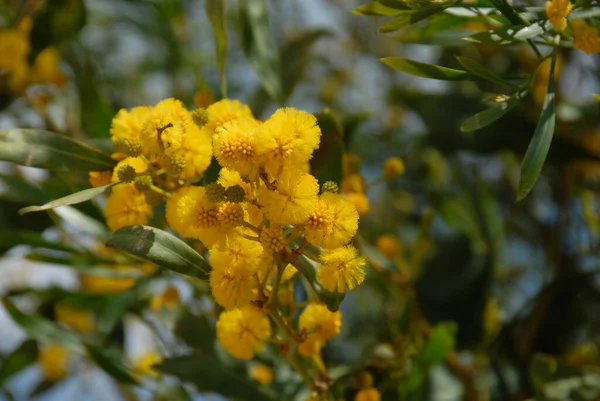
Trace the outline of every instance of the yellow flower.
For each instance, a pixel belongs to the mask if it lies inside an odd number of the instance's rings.
[[[220,125],[238,118],[248,117],[253,118],[252,112],[248,106],[236,100],[227,99],[223,99],[214,103],[207,107],[208,115],[208,121],[205,126],[209,133],[213,134]]]
[[[355,401],[380,401],[381,399],[381,395],[379,391],[375,388],[367,388],[361,390],[357,393],[355,397]]]
[[[250,368],[250,377],[255,380],[264,385],[270,385],[273,381],[273,371],[268,365],[257,363],[259,364],[253,364]]]
[[[112,173],[109,169],[109,171],[95,172],[89,172],[89,181],[91,186],[94,187],[99,187],[110,184],[112,181]]]
[[[600,39],[598,31],[595,27],[587,25],[588,24],[584,22],[582,27],[576,30],[574,34],[574,40],[575,48],[584,52],[588,54],[592,54],[596,53],[600,51]]]
[[[319,188],[317,180],[311,175],[302,173],[296,170],[286,170],[278,178],[275,192],[262,186],[259,196],[259,202],[263,208],[263,212],[270,221],[277,224],[296,224],[305,221],[310,215],[317,202],[317,195]]]
[[[214,297],[219,304],[228,309],[242,307],[249,304],[256,297],[255,290],[257,286],[257,270],[263,254],[263,250],[258,242],[253,241],[241,238],[232,241],[228,241],[224,246],[216,246],[210,250],[210,262],[213,268],[210,279],[210,286]]]
[[[402,254],[403,250],[401,242],[393,235],[386,234],[378,237],[377,240],[376,245],[379,251],[385,256],[390,259],[393,259]]]
[[[39,363],[43,374],[46,380],[51,381],[57,381],[63,378],[68,372],[67,368],[69,356],[68,350],[60,345],[56,344],[52,344],[43,347],[39,350],[38,357],[38,363]]]
[[[16,29],[5,29],[0,31],[0,54],[3,54],[0,58],[0,70],[6,71],[11,74],[20,69],[23,68],[23,64],[27,64],[26,60],[30,50],[30,45],[26,33]]]
[[[87,292],[101,294],[120,293],[125,291],[135,285],[135,279],[127,277],[119,277],[103,276],[87,274],[80,274],[80,281],[83,287]],[[112,268],[118,272],[124,273],[129,272],[139,272],[129,266],[117,265]]]
[[[111,192],[106,201],[104,213],[108,227],[114,230],[127,226],[134,225],[144,225],[148,223],[149,219],[153,212],[152,208],[147,202],[144,194],[136,189],[134,184],[120,184],[112,188]]]
[[[287,281],[293,278],[298,272],[298,270],[291,264],[287,264],[285,268],[284,269],[281,280],[282,283]]]
[[[141,355],[133,361],[133,372],[138,375],[142,376],[146,376],[150,378],[155,379],[159,377],[160,373],[154,369],[154,366],[160,363],[163,359],[161,355],[155,350],[150,350]]]
[[[563,30],[567,25],[567,17],[571,11],[573,7],[569,0],[552,0],[546,2],[546,13],[549,19],[554,26],[558,30]]]
[[[343,170],[345,176],[353,174],[358,174],[360,170],[362,164],[360,159],[357,154],[349,153],[343,153]]]
[[[193,123],[187,130],[185,135],[182,140],[178,153],[182,156],[185,161],[185,166],[179,174],[179,179],[194,181],[200,178],[210,164],[212,156],[212,146],[210,136],[207,130],[201,129]]]
[[[397,157],[392,157],[385,160],[382,170],[382,174],[384,178],[389,179],[394,179],[398,177],[403,174],[404,170],[404,165],[401,159]]]
[[[277,176],[283,169],[299,168],[306,164],[319,144],[321,133],[315,115],[293,108],[280,108],[268,119],[256,133],[256,142],[257,150],[262,160],[262,164],[267,172],[273,176]]]
[[[129,166],[133,167],[136,173],[139,174],[146,172],[148,168],[148,165],[142,157],[128,157],[118,163],[115,167],[112,175],[111,182],[116,182],[120,181],[118,174],[119,170],[120,169],[125,166]]]
[[[159,310],[163,308],[174,308],[179,304],[180,300],[179,292],[175,286],[169,284],[162,293],[154,296],[151,300],[150,305],[153,310]]]
[[[222,168],[220,171],[218,180],[217,182],[225,188],[229,188],[238,185],[243,188],[246,194],[246,200],[252,200],[252,193],[250,184],[244,181],[241,176],[237,171],[230,169],[226,168]]]
[[[307,339],[299,345],[299,350],[302,355],[311,356],[319,352],[324,345],[325,341],[339,334],[341,327],[341,312],[330,312],[325,305],[318,304],[310,304],[301,313],[299,319],[299,329],[307,334]]]
[[[215,156],[221,166],[229,168],[238,172],[243,176],[250,176],[253,180],[258,172],[258,166],[256,158],[256,144],[255,133],[260,126],[260,122],[252,118],[239,118],[225,123],[219,126],[212,138],[214,148]]]
[[[60,56],[57,50],[52,47],[48,47],[38,54],[31,69],[29,78],[31,83],[39,84],[44,83],[50,83],[60,87],[67,81],[67,77],[60,69]]]
[[[62,302],[55,305],[55,315],[57,321],[64,324],[81,333],[91,333],[94,329],[94,317],[92,313],[81,309],[75,308],[63,302]]]
[[[134,155],[141,150],[144,155],[149,158],[153,158],[158,151],[158,140],[150,140],[142,137],[142,127],[152,108],[148,106],[140,106],[130,109],[122,109],[116,114],[111,123],[110,132],[111,139],[114,143],[117,150],[128,155]]]
[[[320,253],[320,259],[322,266],[318,272],[318,277],[320,282],[325,289],[329,291],[346,292],[346,287],[350,290],[364,281],[365,275],[364,267],[367,261],[362,257],[358,256],[357,251],[354,247],[348,246],[339,248],[327,250]]]
[[[352,203],[340,195],[333,193],[324,193],[319,198],[319,200],[312,213],[304,225],[304,230],[307,240],[317,246],[321,246],[325,248],[335,248],[347,244],[356,233],[358,228],[358,212]]]
[[[265,249],[272,253],[282,251],[287,245],[289,243],[281,226],[273,226],[271,227],[266,227],[262,228],[259,238],[260,238],[260,242]]]
[[[199,90],[201,91],[197,91],[194,95],[193,102],[195,107],[198,108],[207,108],[210,104],[214,102],[214,100],[213,96],[211,92],[206,90]]]
[[[342,182],[341,189],[341,193],[362,193],[366,192],[366,184],[363,177],[358,174],[352,174],[345,177]]]
[[[249,305],[239,309],[235,309],[221,313],[216,325],[217,333],[217,337],[222,346],[233,356],[240,359],[251,359],[255,354],[264,350],[264,341],[270,337],[271,333],[271,329],[269,320],[265,314],[255,307]]]

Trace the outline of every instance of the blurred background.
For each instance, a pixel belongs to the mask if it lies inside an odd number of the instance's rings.
[[[238,11],[238,0],[226,3],[226,96],[249,104],[257,117],[266,118],[282,104],[313,112],[343,140],[342,191],[352,199],[362,216],[356,242],[372,266],[365,284],[348,295],[342,305],[343,333],[328,344],[323,358],[339,382],[339,398],[354,399],[356,375],[368,371],[386,400],[519,400],[528,398],[593,400],[600,396],[600,281],[598,194],[600,187],[600,141],[599,108],[591,94],[600,92],[599,58],[571,48],[559,51],[557,69],[557,126],[543,174],[527,198],[516,202],[520,164],[539,117],[549,75],[549,64],[539,65],[534,53],[523,43],[505,47],[464,42],[460,38],[489,28],[484,18],[447,12],[401,36],[378,34],[383,18],[354,15],[361,0],[268,0],[265,15],[251,18]],[[204,0],[0,0],[0,129],[28,127],[51,130],[108,150],[110,122],[119,109],[152,104],[174,96],[190,106],[203,107],[225,95],[215,52],[215,38]],[[94,332],[106,306],[121,302],[140,277],[138,270],[117,275],[104,273],[103,260],[113,258],[103,247],[102,200],[21,216],[16,211],[89,187],[87,173],[57,174],[0,161],[0,294],[17,296],[19,309],[60,322],[85,335]],[[97,361],[88,361],[30,339],[25,330],[0,307],[0,400],[155,400],[247,398],[235,394],[222,397],[177,380],[193,381],[175,371],[158,379],[153,363],[195,347],[196,334],[185,319],[205,313],[208,293],[175,276],[162,275],[134,296],[107,329],[107,349],[147,380],[134,387],[120,384],[114,369]],[[531,94],[497,123],[476,132],[460,132],[462,121],[487,107],[482,100],[508,93],[495,83],[447,82],[405,75],[384,65],[379,58],[395,56],[456,68],[456,55],[468,57],[502,75],[533,75]],[[289,370],[270,364],[282,399],[306,399]],[[402,159],[402,171],[385,176],[384,162],[393,156]],[[254,364],[234,367],[258,381]]]

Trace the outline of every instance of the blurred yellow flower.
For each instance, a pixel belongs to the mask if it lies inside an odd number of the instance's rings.
[[[569,0],[552,0],[546,2],[546,13],[549,19],[554,26],[558,30],[563,30],[567,25],[567,17],[571,11],[573,7]]]
[[[253,306],[248,305],[240,309],[235,309],[223,312],[219,317],[216,327],[217,331],[217,337],[222,346],[233,356],[240,359],[250,359],[257,353],[263,351],[265,346],[263,342],[271,336],[271,328],[269,320],[265,314]]]
[[[49,344],[51,345],[42,346],[39,351],[38,356],[38,361],[45,379],[49,381],[58,381],[68,374],[69,351],[59,344]]]
[[[111,192],[106,201],[104,213],[108,227],[114,230],[131,225],[143,225],[148,223],[149,219],[153,212],[152,208],[148,203],[144,194],[135,188],[134,184],[120,184],[112,188]]]
[[[351,193],[353,192],[345,194],[345,196],[354,206],[358,213],[360,217],[366,216],[370,211],[370,203],[368,197],[363,193]]]
[[[575,48],[584,52],[588,54],[592,54],[600,52],[600,37],[596,28],[587,24],[584,21],[582,26],[575,30],[574,35],[574,40]]]
[[[355,397],[355,401],[380,401],[381,399],[381,395],[379,391],[375,388],[367,388],[361,390],[357,393]]]
[[[57,321],[66,325],[78,332],[86,334],[92,333],[95,327],[94,316],[90,311],[75,308],[63,302],[55,304],[55,315]]]
[[[89,172],[89,181],[91,186],[94,187],[99,187],[110,184],[112,181],[112,171],[108,170],[110,171],[94,172]]]
[[[180,297],[179,292],[175,286],[169,285],[159,294],[154,296],[151,300],[150,305],[153,310],[159,310],[163,308],[174,308],[178,305],[180,301]]]
[[[60,69],[60,56],[57,50],[52,47],[48,47],[38,54],[34,61],[30,71],[30,75],[29,79],[31,83],[37,84],[50,83],[60,87],[67,82],[67,77]]]
[[[135,359],[132,364],[133,372],[140,376],[145,376],[154,379],[158,378],[160,374],[156,369],[155,371],[154,366],[160,363],[163,359],[161,355],[155,350],[151,350],[144,353]]]
[[[392,157],[387,159],[386,159],[383,165],[382,170],[382,176],[386,179],[392,180],[397,178],[403,174],[404,170],[404,165],[401,159],[397,157]]]
[[[382,235],[377,238],[376,246],[381,253],[389,259],[393,259],[399,256],[403,253],[403,249],[402,244],[399,239],[392,235],[386,234],[387,235]]]
[[[341,312],[330,312],[325,305],[317,304],[310,304],[301,313],[299,319],[299,329],[303,332],[307,334],[306,340],[299,345],[299,350],[302,355],[307,356],[311,356],[317,354],[323,346],[326,340],[330,339],[338,334],[341,329]]]
[[[264,364],[257,363],[250,366],[250,377],[255,380],[264,385],[270,385],[273,381],[274,376],[272,368]]]

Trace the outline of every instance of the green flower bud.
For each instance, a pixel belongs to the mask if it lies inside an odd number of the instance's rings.
[[[339,191],[339,189],[338,184],[332,181],[328,181],[323,184],[322,185],[321,189],[322,193],[330,192],[331,193],[338,193]]]
[[[244,189],[240,186],[239,185],[235,185],[235,186],[230,187],[225,190],[225,196],[226,200],[231,202],[238,203],[242,202],[245,200],[246,196]]]
[[[205,193],[208,200],[212,202],[221,202],[225,200],[225,188],[217,182],[209,184],[205,187]]]
[[[135,169],[130,165],[122,165],[117,172],[119,180],[126,183],[130,183],[133,182],[137,175]]]
[[[141,191],[148,189],[153,185],[153,181],[151,177],[148,175],[140,175],[142,176],[137,176],[134,180],[134,184],[137,189]]]
[[[208,121],[209,115],[208,111],[204,108],[197,108],[192,114],[193,119],[194,123],[200,127],[204,126]]]

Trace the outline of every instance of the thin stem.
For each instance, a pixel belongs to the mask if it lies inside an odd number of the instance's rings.
[[[251,230],[258,234],[260,233],[259,229],[253,225],[245,221],[242,221],[242,226]]]
[[[151,188],[153,191],[167,198],[171,196],[171,194],[158,187],[154,185],[152,185]]]
[[[269,309],[269,315],[277,325],[279,327],[284,331],[287,337],[291,340],[296,343],[302,343],[302,338],[295,332],[292,329],[283,319],[279,314],[279,311],[276,309]]]
[[[259,237],[252,236],[245,234],[238,234],[242,237],[249,240],[254,241],[260,242]]]
[[[291,366],[299,373],[306,384],[312,391],[317,391],[314,381],[311,377],[305,366],[301,364],[297,357],[296,347],[294,347],[286,357]]]
[[[274,258],[275,259],[277,266],[277,273],[274,285],[273,286],[271,293],[267,302],[267,307],[273,304],[274,300],[276,299],[280,284],[282,279],[284,268],[282,263],[277,254]]]

